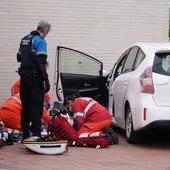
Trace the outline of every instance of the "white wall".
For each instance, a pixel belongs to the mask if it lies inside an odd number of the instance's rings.
[[[169,17],[168,4],[169,0],[128,0],[124,1],[116,0],[64,0],[61,1],[57,0],[31,0],[27,1],[19,0],[1,0],[0,3],[0,80],[0,104],[10,95],[10,87],[12,84],[18,77],[15,71],[19,65],[16,61],[16,53],[19,45],[20,38],[32,30],[36,28],[37,24],[40,20],[48,20],[52,25],[52,29],[47,38],[49,53],[49,60],[50,66],[48,70],[51,82],[53,78],[54,63],[54,59],[57,45],[73,48],[84,52],[95,57],[104,62],[104,68],[108,70],[110,69],[115,61],[119,56],[129,45],[139,41],[150,41],[154,42],[159,41],[168,41],[168,15]]]

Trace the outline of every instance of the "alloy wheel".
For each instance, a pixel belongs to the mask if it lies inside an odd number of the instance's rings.
[[[132,131],[132,125],[133,127],[132,122],[132,115],[130,110],[127,115],[126,122],[126,135],[128,139],[131,135]]]

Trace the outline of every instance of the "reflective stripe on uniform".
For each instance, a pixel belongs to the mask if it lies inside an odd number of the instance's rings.
[[[17,96],[13,96],[9,98],[16,100],[14,101],[17,101],[17,103],[21,104],[21,100],[16,97]]]
[[[92,101],[85,107],[84,112],[84,119],[86,116],[86,114],[91,107],[96,103],[97,103],[97,102],[93,100],[94,101]]]
[[[40,54],[47,55],[47,52],[41,51],[40,51],[35,54],[37,55],[42,55]]]
[[[80,116],[84,117],[84,113],[81,112],[77,112],[76,111],[75,116]]]

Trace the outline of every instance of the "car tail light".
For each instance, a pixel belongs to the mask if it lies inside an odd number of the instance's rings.
[[[148,67],[147,67],[140,77],[141,92],[146,93],[148,93],[153,94],[154,92],[154,88],[152,80],[152,67],[150,66]]]

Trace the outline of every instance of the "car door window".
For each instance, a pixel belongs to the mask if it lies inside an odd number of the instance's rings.
[[[88,55],[80,52],[74,51],[76,50],[70,50],[65,48],[61,48],[63,49],[60,49],[60,56],[63,56],[61,57],[60,58],[60,72],[62,73],[79,74],[89,75],[98,76],[102,74],[102,66],[101,62],[91,57],[88,57]]]
[[[144,52],[140,49],[139,50],[137,54],[137,56],[134,66],[134,70],[138,67],[143,60],[144,60],[145,56]]]
[[[107,106],[108,94],[108,90],[106,86],[106,83],[107,77],[103,76],[103,63],[97,59],[89,55],[79,51],[65,47],[58,46],[57,49],[56,59],[55,66],[55,84],[56,94],[57,100],[62,101],[63,101],[63,103],[67,96],[76,92],[78,92],[81,96],[86,97],[90,97],[94,99],[104,106]]]
[[[121,73],[129,72],[133,70],[133,66],[136,58],[137,53],[139,48],[136,46],[134,47],[130,50],[130,51],[125,63],[123,70],[123,72]]]
[[[122,72],[122,70],[124,66],[124,64],[129,53],[129,49],[126,51],[125,52],[120,58],[120,62],[119,60],[116,68],[115,71],[115,73],[114,74],[113,79],[117,79],[115,78],[118,77]]]

